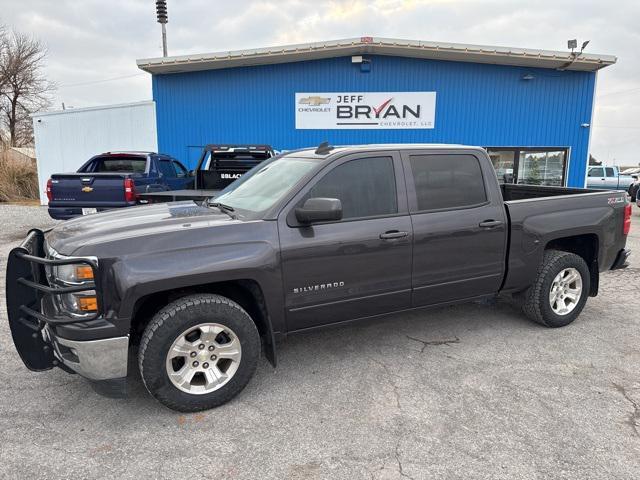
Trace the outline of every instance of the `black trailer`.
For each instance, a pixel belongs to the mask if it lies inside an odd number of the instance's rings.
[[[252,168],[268,158],[275,156],[273,148],[268,145],[207,145],[203,150],[195,171],[195,188],[205,190],[221,190],[240,177]]]
[[[195,170],[191,171],[190,175],[195,177],[195,190],[180,190],[145,193],[138,195],[142,202],[156,203],[161,202],[184,200],[202,201],[208,198],[214,197],[227,186],[255,166],[267,159],[275,156],[275,152],[270,145],[247,145],[211,144],[205,146]]]

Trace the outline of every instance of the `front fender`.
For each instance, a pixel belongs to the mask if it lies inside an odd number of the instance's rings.
[[[285,331],[281,271],[279,265],[279,253],[269,242],[246,242],[241,244],[225,245],[210,245],[197,248],[181,249],[170,254],[164,253],[150,253],[122,257],[111,265],[109,275],[115,287],[113,302],[119,304],[117,308],[117,318],[134,318],[136,304],[149,295],[223,282],[248,280],[256,283],[261,289],[267,311],[264,316],[267,331],[265,336],[266,356],[275,367],[276,360],[274,336],[278,333]]]
[[[121,301],[118,316],[127,317],[131,315],[136,300],[153,293],[218,282],[245,279],[254,280],[262,286],[266,296],[274,297],[281,293],[281,285],[280,270],[276,253],[268,242],[248,242],[242,244],[205,246],[186,250],[180,249],[168,254],[166,252],[141,254],[123,257],[112,264],[113,279],[116,284],[116,290],[120,293]]]

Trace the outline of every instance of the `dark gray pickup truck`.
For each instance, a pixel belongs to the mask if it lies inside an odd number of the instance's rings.
[[[295,151],[266,160],[224,190],[214,203],[177,202],[136,207],[69,220],[46,232],[31,230],[22,244],[10,253],[7,275],[7,309],[15,346],[29,370],[40,371],[56,366],[90,379],[98,391],[112,395],[124,394],[130,345],[138,345],[137,358],[142,380],[153,396],[168,407],[184,412],[216,407],[237,395],[251,379],[262,351],[276,365],[276,339],[290,333],[395,312],[487,298],[502,294],[516,297],[528,318],[548,327],[566,326],[578,316],[589,296],[597,295],[600,272],[627,266],[625,244],[631,221],[631,207],[624,192],[499,184],[486,151],[479,148],[441,145],[394,145],[333,148],[323,144],[317,149]]]

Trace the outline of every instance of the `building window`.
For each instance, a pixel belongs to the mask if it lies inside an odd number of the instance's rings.
[[[488,150],[489,155],[492,162],[500,183],[514,183],[515,153],[513,150]]]
[[[568,155],[568,148],[529,148],[525,147],[517,148],[489,148],[487,150],[494,166],[498,179],[502,183],[512,183],[553,186],[561,186],[565,185],[566,172]]]

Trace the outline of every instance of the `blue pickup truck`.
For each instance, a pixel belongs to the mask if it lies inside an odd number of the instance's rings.
[[[586,187],[590,189],[621,190],[627,190],[634,181],[634,178],[630,175],[622,174],[617,166],[593,166],[588,169]]]
[[[100,211],[131,206],[146,202],[137,196],[142,193],[150,193],[174,190],[192,189],[194,185],[194,178],[179,161],[169,156],[152,152],[108,152],[91,157],[76,173],[55,174],[47,181],[48,212],[53,219],[68,219],[78,216],[96,213]]]

